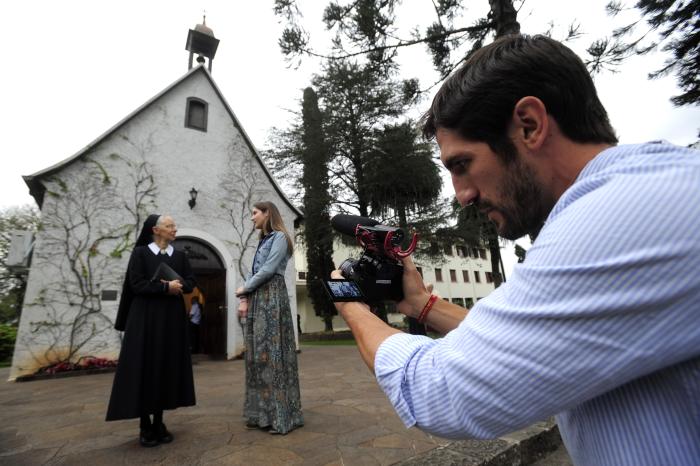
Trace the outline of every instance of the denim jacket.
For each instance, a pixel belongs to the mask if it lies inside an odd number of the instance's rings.
[[[273,231],[270,238],[262,242],[259,246],[254,259],[253,269],[256,273],[249,273],[244,284],[244,288],[246,293],[252,292],[269,280],[276,274],[284,276],[287,263],[291,254],[288,247],[285,235],[279,231]]]

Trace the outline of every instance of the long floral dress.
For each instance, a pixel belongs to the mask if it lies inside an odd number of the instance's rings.
[[[269,426],[274,432],[285,434],[295,428],[303,425],[300,396],[294,328],[286,285],[282,275],[274,275],[271,279],[253,292],[249,299],[249,307],[245,333],[246,393],[244,413],[248,423],[264,428]]]

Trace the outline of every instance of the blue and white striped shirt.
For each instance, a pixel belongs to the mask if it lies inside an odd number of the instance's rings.
[[[376,378],[405,424],[448,438],[494,438],[555,414],[567,449],[576,465],[700,465],[700,152],[660,143],[611,147],[590,161],[570,188],[560,197],[523,263],[516,266],[508,282],[477,303],[459,327],[438,340],[404,334],[393,335],[380,346],[375,359]]]

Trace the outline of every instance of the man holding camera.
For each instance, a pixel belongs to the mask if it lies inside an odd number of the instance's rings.
[[[568,452],[577,465],[688,465],[700,463],[700,275],[697,260],[700,255],[700,153],[661,142],[617,147],[617,139],[584,64],[570,49],[545,36],[505,36],[475,53],[441,87],[424,119],[424,135],[437,138],[443,164],[450,172],[458,201],[464,206],[474,204],[495,223],[500,235],[511,240],[527,234],[537,236],[524,262],[516,267],[509,281],[468,310],[431,296],[410,258],[404,259],[404,297],[397,309],[447,334],[442,340],[404,334],[378,320],[363,303],[349,302],[335,304],[355,335],[362,356],[404,423],[449,438],[494,438],[555,414]]]

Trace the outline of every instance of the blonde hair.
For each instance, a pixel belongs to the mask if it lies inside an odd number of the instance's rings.
[[[269,213],[264,225],[260,233],[260,239],[264,236],[266,232],[279,231],[283,233],[287,242],[289,255],[293,252],[293,243],[290,235],[284,225],[284,222],[278,209],[274,203],[267,201],[262,201],[253,204],[253,207],[264,213]]]

